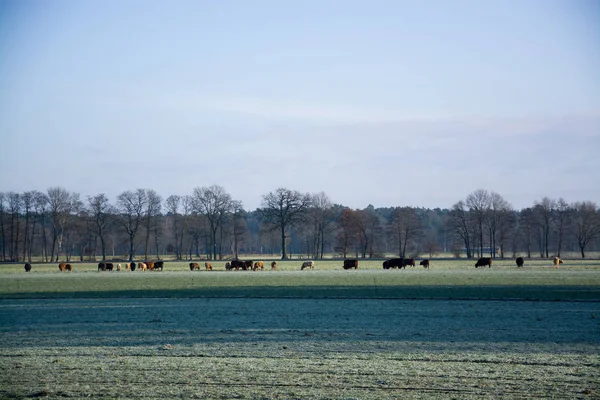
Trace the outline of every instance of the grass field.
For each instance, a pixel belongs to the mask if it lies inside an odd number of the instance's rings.
[[[529,262],[520,270],[510,260],[500,261],[491,268],[474,269],[474,262],[462,260],[434,261],[430,271],[420,267],[383,271],[380,262],[361,262],[359,271],[341,271],[341,261],[317,262],[315,271],[299,271],[299,262],[280,263],[281,270],[257,272],[190,271],[186,263],[167,262],[164,272],[97,272],[97,264],[75,264],[73,273],[59,273],[56,265],[34,264],[32,272],[26,275],[21,265],[0,265],[0,398],[134,398],[281,399],[528,398],[591,399],[600,398],[600,261],[570,261],[556,270],[546,261]]]

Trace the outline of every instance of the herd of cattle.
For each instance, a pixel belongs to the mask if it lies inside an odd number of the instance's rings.
[[[117,264],[115,269],[118,271],[124,270],[133,271],[137,270],[142,271],[162,271],[164,266],[164,261],[147,261],[143,262],[133,262],[125,263],[124,266]],[[264,270],[264,261],[238,260],[237,259],[226,263],[224,268],[228,271],[237,270],[255,271]],[[415,267],[416,261],[412,258],[392,258],[383,262],[383,269],[396,269],[405,268],[408,266]],[[343,262],[343,269],[347,270],[352,269],[358,269],[359,259],[345,259]],[[482,257],[476,261],[475,268],[487,266],[490,269],[492,265],[492,258],[488,257]],[[115,264],[110,262],[100,262],[98,265],[98,271],[113,271],[115,268]],[[315,266],[315,261],[304,261],[299,270],[314,270]],[[72,271],[72,265],[64,262],[58,265],[60,272],[65,272]],[[190,271],[200,270],[200,265],[196,262],[189,262]],[[563,264],[563,260],[555,256],[552,260],[555,268],[558,268],[559,264]],[[525,262],[521,256],[515,259],[517,267],[523,267]],[[430,268],[430,262],[427,258],[418,263],[425,268]],[[204,265],[206,271],[213,271],[211,263],[207,261]],[[271,270],[278,270],[278,265],[277,261],[271,261]],[[32,268],[31,263],[26,263],[24,267],[26,272],[30,272]]]

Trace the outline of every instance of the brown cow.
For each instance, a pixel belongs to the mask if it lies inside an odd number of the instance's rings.
[[[555,269],[556,268],[558,268],[559,264],[563,264],[563,260],[558,257],[554,257],[553,261]]]
[[[141,263],[138,263],[138,269],[141,271],[147,271],[148,269],[147,264],[143,262],[139,262]]]
[[[430,264],[429,260],[427,259],[420,261],[420,265],[424,267],[425,268],[429,268]]]
[[[189,263],[190,270],[192,271],[196,270],[200,270],[199,264],[195,262],[190,262],[192,263]]]
[[[24,268],[26,272],[30,272],[32,267],[30,263],[26,263],[24,266]]]
[[[271,270],[276,270],[278,269],[278,265],[276,261],[272,261],[271,264]]]
[[[264,263],[262,261],[258,261],[254,263],[254,271],[255,271],[259,270],[257,269],[264,270]]]
[[[516,257],[516,265],[519,267],[523,267],[524,263],[524,259],[522,257],[518,257],[517,259]]]
[[[344,259],[343,267],[345,270],[352,269],[352,268],[357,269],[358,267],[358,259],[346,259],[345,261]]]
[[[308,269],[313,270],[315,265],[314,261],[306,261],[302,263],[301,270]]]
[[[403,267],[410,266],[415,267],[416,264],[414,258],[404,258],[403,261]]]
[[[117,265],[117,271],[121,271],[121,265],[119,262]]]
[[[209,262],[205,262],[205,270],[211,270],[213,269],[211,263]]]
[[[488,257],[481,257],[483,258],[479,258],[475,265],[476,268],[480,267],[484,267],[487,266],[491,268],[492,262],[492,258]]]
[[[67,264],[63,262],[58,265],[60,271],[65,271],[67,270],[66,265],[67,267]]]
[[[145,262],[147,269],[148,270],[153,271],[155,266],[155,263],[152,261],[145,261]]]

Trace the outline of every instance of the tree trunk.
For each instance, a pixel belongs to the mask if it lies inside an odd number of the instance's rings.
[[[286,260],[288,258],[286,246],[286,240],[285,229],[285,225],[282,223],[280,226],[281,230],[282,250],[282,260]]]

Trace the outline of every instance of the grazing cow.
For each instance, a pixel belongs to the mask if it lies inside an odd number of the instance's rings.
[[[148,271],[153,271],[155,267],[155,262],[153,261],[145,261],[146,266]]]
[[[352,268],[357,269],[358,267],[358,259],[346,259],[345,261],[344,259],[343,267],[345,270],[352,269]]]
[[[276,261],[272,261],[271,264],[271,270],[276,270],[278,269],[278,265]]]
[[[476,268],[480,267],[484,267],[487,266],[491,268],[492,262],[492,258],[488,257],[481,257],[483,258],[479,258],[475,265]]]
[[[410,266],[415,267],[416,264],[414,258],[404,258],[403,261],[403,267]]]
[[[24,268],[26,272],[30,272],[32,267],[30,263],[26,263],[24,266]]]
[[[117,271],[121,271],[121,264],[119,264],[121,263],[117,264]]]
[[[405,267],[403,258],[393,258],[395,259],[390,259],[383,262],[383,269],[398,268],[403,268]]]
[[[251,271],[253,268],[254,263],[253,262],[252,260],[246,260],[245,262],[244,260],[245,268],[243,268],[243,270],[247,270]]]
[[[232,260],[231,263],[231,269],[240,270],[238,269],[246,270],[246,262],[241,260]]]
[[[556,268],[558,268],[559,264],[563,264],[563,260],[558,257],[554,257],[553,261],[555,269]]]
[[[60,271],[63,272],[61,271],[65,271],[67,270],[66,268],[67,264],[63,262],[64,263],[60,263],[59,266],[58,265]]]
[[[148,269],[147,264],[143,262],[139,262],[141,263],[138,263],[138,269],[141,271],[147,271]]]
[[[112,263],[104,262],[100,262],[98,265],[98,271],[112,271],[114,267],[114,264]]]
[[[228,271],[232,269],[232,264],[230,262],[226,262],[225,267],[226,270]]]
[[[190,270],[192,271],[196,270],[200,270],[199,264],[195,262],[190,262],[192,263],[189,263]]]
[[[258,261],[254,263],[254,271],[255,271],[259,270],[257,269],[264,270],[264,263],[262,261]]]
[[[427,259],[420,261],[420,265],[424,267],[425,268],[429,268],[430,264],[430,261]]]
[[[311,270],[313,270],[315,265],[314,261],[306,261],[302,263],[301,270],[303,270],[307,268]]]
[[[518,257],[517,259],[516,257],[516,265],[519,267],[523,267],[524,263],[524,259],[522,257]]]
[[[209,262],[205,262],[205,270],[211,270],[213,269],[211,263]]]

